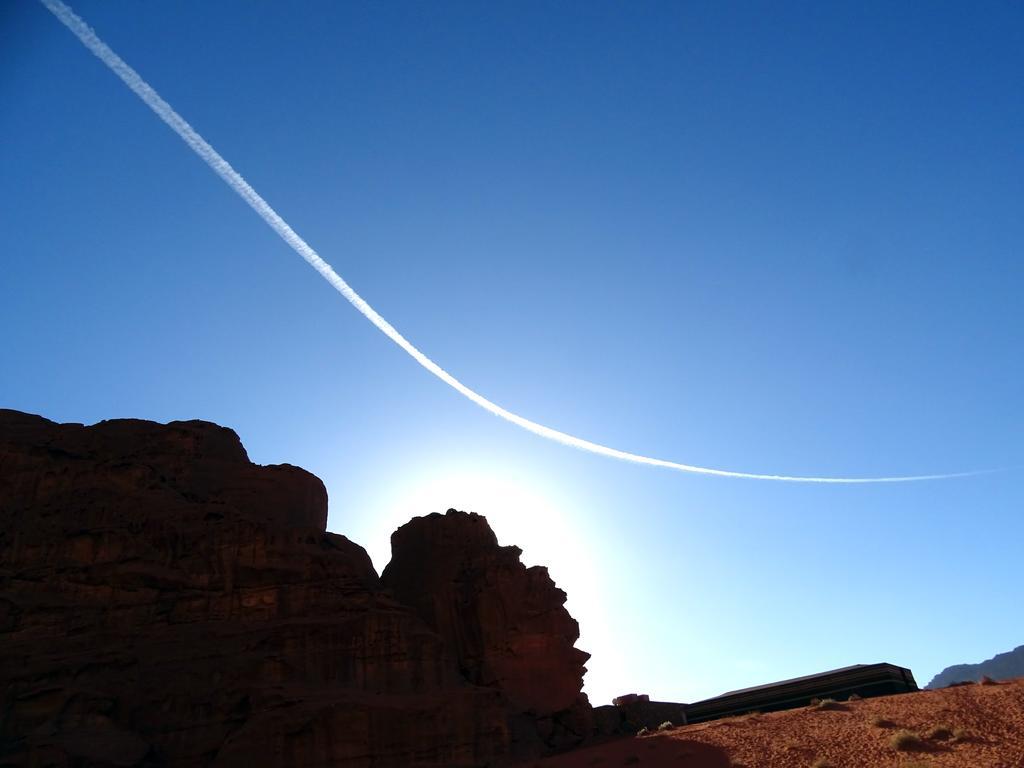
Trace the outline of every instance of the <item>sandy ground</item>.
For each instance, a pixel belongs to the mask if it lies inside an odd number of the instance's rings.
[[[676,728],[641,737],[621,739],[536,762],[534,768],[613,768],[619,766],[671,766],[675,768],[923,768],[1024,768],[1024,678],[992,685],[973,684],[945,689],[841,703],[833,709],[804,708],[785,712],[753,715]],[[902,730],[912,731],[922,738],[912,749],[897,749],[891,741]],[[956,736],[927,735],[940,726]]]

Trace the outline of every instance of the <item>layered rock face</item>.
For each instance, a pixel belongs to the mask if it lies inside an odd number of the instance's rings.
[[[392,559],[381,578],[400,601],[414,608],[432,629],[437,631],[455,653],[461,673],[473,684],[500,689],[508,703],[513,731],[513,753],[525,757],[578,744],[594,730],[591,708],[581,689],[588,654],[574,647],[580,628],[564,607],[566,594],[555,586],[545,567],[526,568],[520,561],[520,548],[500,545],[483,516],[452,510],[443,515],[437,513],[414,519],[392,534]]]
[[[295,466],[253,466],[234,432],[206,422],[107,421],[87,428],[0,409],[0,765],[108,766],[500,766],[524,749],[520,731],[553,733],[555,719],[575,705],[584,654],[570,651],[576,631],[547,575],[518,567],[499,549],[474,572],[477,614],[435,602],[452,620],[432,623],[418,598],[395,576],[399,599],[380,582],[364,550],[342,536],[325,532],[327,497],[321,481]],[[428,556],[415,565],[399,557],[393,572],[441,585]],[[493,537],[482,518],[474,517],[482,541]],[[413,537],[397,537],[411,552],[423,551]],[[504,632],[510,654],[498,652]]]

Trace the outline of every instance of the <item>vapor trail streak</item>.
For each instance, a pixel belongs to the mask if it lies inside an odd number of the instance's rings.
[[[480,407],[528,431],[562,444],[616,459],[698,474],[734,478],[805,483],[854,484],[907,482],[971,476],[985,473],[992,470],[928,475],[863,478],[787,476],[732,471],[695,466],[631,453],[592,442],[537,423],[502,408],[463,384],[420,351],[379,314],[326,262],[299,236],[216,150],[209,144],[151,87],[95,34],[92,29],[61,0],[40,0],[83,44],[105,64],[174,131],[297,253],[303,258],[368,320],[427,370]]]

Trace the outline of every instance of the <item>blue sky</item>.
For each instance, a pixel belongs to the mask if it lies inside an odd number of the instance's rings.
[[[524,417],[618,448],[694,464],[754,472],[827,475],[912,474],[1022,465],[1024,157],[1024,11],[1019,4],[801,4],[465,4],[76,2],[73,7],[197,129],[385,318],[466,384]],[[631,689],[681,701],[826,668],[882,660],[910,666],[922,684],[946,664],[979,660],[1024,642],[1018,561],[1023,531],[1021,472],[901,486],[814,487],[703,478],[615,462],[542,441],[480,410],[421,369],[345,303],[41,6],[21,1],[0,8],[0,249],[1,404],[65,421],[204,418],[236,428],[256,462],[301,464],[325,480],[331,496],[330,528],[363,544],[383,568],[390,530],[416,513],[470,504],[566,589],[592,659],[586,687],[596,704]]]

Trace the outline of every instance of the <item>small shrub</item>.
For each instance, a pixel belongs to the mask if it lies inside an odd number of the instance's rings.
[[[888,728],[892,727],[896,724],[892,721],[879,715],[875,715],[877,716],[872,717],[870,721],[873,726],[881,728]]]
[[[853,693],[848,696],[847,701],[858,701],[862,700],[862,696],[856,693]]]
[[[953,741],[960,742],[969,741],[971,737],[970,733],[963,728],[957,728],[953,730],[952,735]]]
[[[811,768],[834,768],[832,763],[830,763],[827,759],[823,758],[818,758],[812,763]]]
[[[997,681],[987,675],[983,675],[978,682],[982,685],[996,685]]]
[[[821,710],[838,710],[845,709],[845,707],[834,699],[830,698],[816,700],[816,703],[812,705],[814,709]]]
[[[934,727],[927,732],[926,737],[927,739],[932,740],[943,741],[951,738],[953,735],[952,729],[944,725],[940,725]]]
[[[895,749],[901,751],[910,751],[923,748],[924,744],[918,733],[907,730],[901,730],[892,735],[890,741],[890,745]]]
[[[671,721],[663,721],[657,728],[658,731],[665,731],[673,728],[674,726]]]
[[[650,733],[649,729],[647,727],[643,727],[635,734],[639,737],[640,736],[644,736]]]
[[[820,705],[821,699],[816,697],[810,700],[809,705],[813,707],[818,705],[819,703]]]

